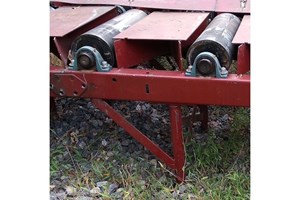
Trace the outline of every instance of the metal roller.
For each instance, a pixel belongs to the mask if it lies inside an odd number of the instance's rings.
[[[223,71],[228,70],[231,64],[232,59],[233,49],[232,41],[235,34],[240,24],[240,19],[234,15],[229,13],[223,13],[215,17],[202,33],[190,47],[187,53],[187,58],[189,65],[194,65],[197,69],[196,71],[201,75],[207,76],[216,73],[216,68],[215,64],[217,61]],[[197,57],[200,53],[205,53],[201,55],[202,56]],[[211,57],[211,55],[216,56],[216,58]]]
[[[131,9],[114,18],[83,34],[74,40],[71,46],[71,53],[76,62],[76,69],[90,69],[95,68],[96,62],[98,60],[104,61],[111,66],[114,66],[116,62],[115,58],[114,47],[114,42],[113,37],[145,17],[147,14],[143,11],[136,9]],[[87,47],[93,47],[97,52],[96,54]],[[94,58],[99,52],[101,59]]]

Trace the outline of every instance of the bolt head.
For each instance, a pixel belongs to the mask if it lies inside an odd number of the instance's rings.
[[[186,70],[186,72],[191,72],[192,71],[192,67],[194,66],[190,65],[189,65]]]

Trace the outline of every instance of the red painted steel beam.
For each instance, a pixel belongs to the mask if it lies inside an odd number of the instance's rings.
[[[119,5],[133,7],[150,8],[157,9],[180,10],[205,11],[225,12],[238,13],[250,13],[250,9],[251,1],[247,0],[244,8],[241,7],[241,0],[182,0],[137,0],[133,1],[125,0],[54,0],[53,2],[59,2],[69,4],[79,4],[84,5],[82,4],[95,5]]]
[[[217,0],[216,2],[216,6],[214,10],[215,12],[222,13],[226,12],[233,13],[250,13],[250,6],[251,2],[250,0],[246,0],[246,1],[244,9],[241,5],[241,0]]]
[[[173,158],[171,157],[166,153],[156,144],[143,134],[137,129],[120,114],[117,111],[104,101],[100,99],[93,99],[92,101],[96,107],[106,114],[107,115],[130,135],[139,142],[168,166],[174,169],[176,164]]]
[[[173,54],[175,56],[173,56],[175,59],[178,66],[178,70],[180,71],[184,71],[183,61],[182,54],[182,50],[181,41],[177,41],[175,44],[175,47],[171,49],[174,51]]]
[[[250,72],[250,38],[250,19],[251,19],[250,15],[245,15],[243,18],[241,23],[233,39],[233,41],[232,43],[238,46],[237,59],[237,74],[243,74],[248,72],[249,70]]]
[[[84,91],[80,90],[80,95],[77,97],[123,100],[129,100],[155,102],[159,103],[176,104],[220,105],[237,106],[250,106],[250,75],[242,75],[230,74],[227,78],[199,77],[189,77],[185,76],[184,72],[174,71],[150,70],[128,69],[113,69],[109,72],[90,72],[63,70],[57,67],[50,67],[50,81],[53,86],[50,94],[53,96],[59,96],[59,90],[63,89],[66,94],[72,94],[77,91],[64,79],[70,79],[71,76],[76,76],[78,80],[84,81],[87,87]]]
[[[214,11],[215,9],[216,4],[217,0],[163,0],[137,0],[133,1],[123,0],[55,0],[50,2],[59,2],[78,5],[79,4],[84,5],[82,4],[95,5],[119,5],[132,7],[151,8],[156,9],[185,10],[206,11]]]
[[[169,106],[170,110],[170,116],[171,132],[172,146],[174,157],[175,165],[176,177],[178,182],[183,182],[185,179],[185,173],[184,169],[185,161],[185,149],[183,136],[182,127],[182,120],[181,107],[177,105],[171,105]]]
[[[185,179],[185,173],[184,169],[185,163],[185,149],[182,128],[182,118],[181,109],[180,105],[169,105],[171,132],[172,145],[173,155],[174,158],[171,157],[165,152],[156,144],[146,136],[137,129],[129,122],[119,113],[117,111],[104,101],[100,99],[93,99],[92,101],[96,107],[107,115],[112,119],[130,135],[134,138],[144,146],[152,153],[156,156],[169,167],[175,170],[176,178],[178,182],[183,182]]]
[[[248,44],[244,43],[238,47],[237,64],[237,74],[242,74],[246,73],[250,71],[250,44]]]

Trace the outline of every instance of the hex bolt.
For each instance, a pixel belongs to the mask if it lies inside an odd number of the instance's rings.
[[[108,68],[108,64],[107,61],[102,61],[101,65],[102,63],[102,69],[107,69]]]
[[[227,74],[228,72],[225,67],[221,67],[221,74]]]
[[[64,96],[64,90],[62,89],[59,90],[59,95],[62,96]]]
[[[194,66],[190,65],[189,65],[186,70],[186,72],[191,72],[192,71],[192,67]]]
[[[69,64],[69,67],[73,68],[74,66],[74,59],[72,59]]]

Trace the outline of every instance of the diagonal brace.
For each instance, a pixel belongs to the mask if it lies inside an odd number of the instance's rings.
[[[136,128],[119,113],[107,103],[104,101],[100,99],[93,99],[92,101],[96,107],[106,114],[107,115],[116,123],[121,127],[130,135],[134,138],[144,146],[152,153],[160,159],[168,166],[173,169],[175,168],[175,162],[173,158],[171,157],[165,152],[156,144],[147,137]]]

